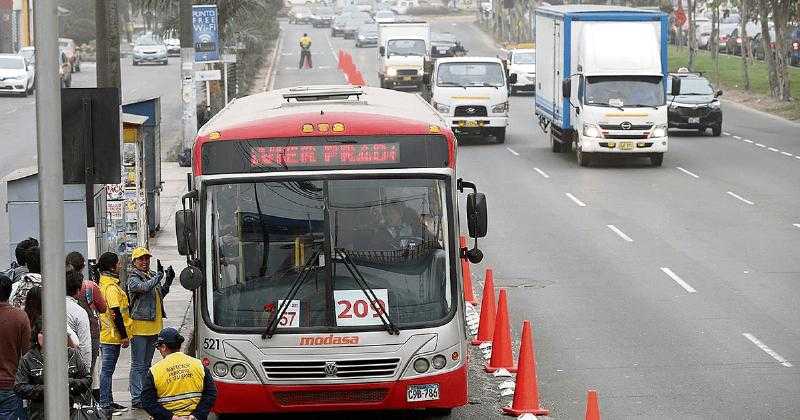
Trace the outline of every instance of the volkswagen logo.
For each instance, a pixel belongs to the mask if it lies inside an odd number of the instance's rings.
[[[477,110],[476,108],[472,107],[466,109],[466,113],[471,114],[475,114]]]
[[[335,361],[326,361],[325,364],[324,371],[327,377],[328,376],[334,376],[338,373],[338,368]]]
[[[620,126],[623,130],[627,130],[631,129],[632,125],[630,122],[625,121],[620,124]]]

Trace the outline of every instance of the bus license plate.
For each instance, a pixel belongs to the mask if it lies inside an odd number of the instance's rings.
[[[482,125],[480,121],[466,120],[467,121],[462,121],[457,124],[461,127],[479,127]]]
[[[409,385],[407,391],[407,402],[428,401],[435,400],[439,400],[439,384],[425,384],[421,385]]]
[[[633,142],[620,142],[619,144],[619,148],[622,150],[632,150],[633,148]]]

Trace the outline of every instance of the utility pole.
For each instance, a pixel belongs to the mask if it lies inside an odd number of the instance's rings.
[[[179,161],[182,166],[191,166],[191,152],[197,130],[197,101],[194,76],[194,57],[195,53],[192,24],[192,0],[180,0],[180,31],[181,53],[182,105],[182,120],[183,134]]]
[[[44,339],[44,382],[46,391],[44,395],[46,420],[64,419],[69,402],[68,396],[67,353],[64,338],[66,327],[64,248],[64,196],[61,127],[61,100],[57,38],[58,22],[56,1],[39,0],[34,3],[34,17],[37,84],[36,95],[36,112],[39,202],[39,217],[41,248],[41,273],[45,281],[42,287],[42,299]]]

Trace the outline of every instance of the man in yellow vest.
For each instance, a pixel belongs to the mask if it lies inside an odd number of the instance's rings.
[[[163,359],[151,367],[144,380],[141,399],[142,406],[154,420],[206,420],[216,399],[217,391],[209,370],[197,359],[186,355],[179,351],[184,339],[177,330],[171,327],[166,327],[157,336],[156,347],[162,355]]]
[[[305,32],[301,38],[300,37],[299,43],[301,50],[301,55],[300,59],[299,68],[302,69],[307,59],[309,69],[313,67],[312,63],[310,47],[312,42],[310,37]]]

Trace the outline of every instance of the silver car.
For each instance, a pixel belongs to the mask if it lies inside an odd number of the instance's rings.
[[[167,49],[163,42],[156,37],[151,35],[147,35],[139,38],[134,45],[132,63],[135,67],[143,63],[156,63],[164,65],[168,65],[168,60]]]
[[[19,95],[24,97],[29,95],[34,90],[34,81],[35,75],[34,70],[34,66],[30,64],[26,58],[21,55],[13,54],[0,54],[0,92],[6,92]]]

